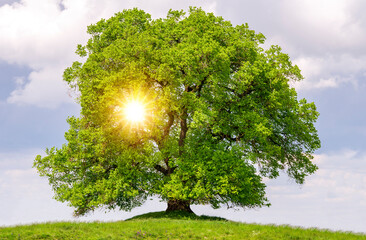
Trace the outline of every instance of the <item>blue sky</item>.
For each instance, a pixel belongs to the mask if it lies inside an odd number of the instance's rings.
[[[243,211],[213,210],[205,206],[194,206],[193,210],[199,214],[217,215],[239,221],[281,224],[366,232],[366,140],[366,36],[366,2],[359,0],[259,0],[255,1],[245,0],[171,1],[166,0],[148,1],[141,0],[129,1],[108,0],[104,1],[90,0],[26,0],[20,1],[0,0],[0,225],[9,225],[47,221],[73,220],[120,220],[144,212],[165,210],[165,204],[155,199],[129,213],[99,211],[86,217],[76,219],[72,218],[72,209],[52,199],[52,192],[46,179],[40,178],[32,167],[34,156],[43,153],[46,147],[59,146],[65,142],[63,136],[68,127],[66,123],[67,116],[78,115],[79,107],[73,100],[72,94],[62,81],[62,73],[77,57],[74,53],[78,42],[83,44],[87,41],[86,26],[103,18],[108,18],[116,12],[127,8],[138,7],[150,13],[155,18],[164,17],[170,8],[187,10],[189,6],[200,6],[205,10],[222,16],[234,24],[248,23],[251,28],[267,37],[266,47],[272,44],[280,45],[283,49],[300,68],[305,78],[302,82],[292,85],[297,89],[299,96],[315,102],[320,113],[317,126],[323,147],[317,151],[314,160],[319,166],[317,173],[308,178],[304,185],[299,186],[285,176],[275,180],[266,180],[268,197],[272,203],[271,208]]]

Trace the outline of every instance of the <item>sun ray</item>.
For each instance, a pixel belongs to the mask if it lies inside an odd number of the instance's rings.
[[[127,120],[134,123],[139,123],[144,121],[146,112],[144,104],[137,100],[133,100],[125,104],[124,111],[124,115],[126,119]]]

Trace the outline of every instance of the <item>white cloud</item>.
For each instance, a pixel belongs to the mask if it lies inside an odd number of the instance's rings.
[[[7,100],[8,103],[23,104],[31,104],[39,107],[54,108],[58,106],[62,102],[71,102],[74,100],[68,94],[68,88],[65,82],[61,81],[59,76],[62,76],[62,68],[55,68],[49,67],[37,72],[33,71],[28,77],[29,81],[28,83],[18,81],[17,89],[13,91],[10,95]]]
[[[124,1],[108,0],[103,2],[94,0],[52,0],[45,2],[41,0],[24,0],[0,7],[0,45],[1,59],[9,63],[14,63],[29,66],[34,70],[26,85],[16,88],[9,98],[7,102],[19,104],[30,104],[42,107],[55,107],[64,102],[70,102],[64,87],[60,87],[62,80],[62,71],[76,59],[75,48],[78,43],[85,43],[88,37],[86,33],[86,26],[97,21],[102,18],[108,18],[116,12],[127,8],[138,7],[152,14],[153,18],[164,17],[170,8],[187,10],[189,6],[201,6],[207,11],[214,12],[237,24],[249,22],[254,29],[262,32],[267,36],[269,44],[278,44],[284,48],[303,71],[306,80],[296,84],[297,90],[308,90],[316,88],[330,88],[339,87],[343,84],[350,84],[357,85],[357,76],[365,74],[366,70],[366,19],[361,9],[364,4],[361,0],[339,0],[305,1],[293,0],[271,1],[225,1],[219,0],[203,1],[184,1],[172,2],[167,0],[151,1],[138,0],[134,1]],[[45,87],[39,88],[41,82],[51,91],[44,91]],[[57,70],[45,80],[45,74]]]
[[[114,211],[105,213],[104,210],[98,210],[88,216],[77,218],[73,218],[73,209],[65,204],[58,202],[52,198],[54,194],[51,189],[46,178],[41,178],[36,171],[32,167],[34,158],[38,154],[45,155],[41,149],[29,149],[16,152],[0,152],[0,226],[6,225],[6,226],[18,224],[29,224],[38,222],[59,221],[116,221],[132,217],[132,216],[148,212],[152,209],[156,211],[161,211],[166,208],[166,204],[161,202],[157,199],[147,202],[143,207],[137,208],[132,212],[128,212]]]
[[[28,81],[26,84],[18,85],[8,98],[8,103],[25,104],[35,105],[41,107],[55,107],[64,102],[70,102],[66,89],[62,81],[62,73],[64,68],[72,63],[75,59],[74,54],[74,50],[77,43],[85,41],[85,34],[77,33],[85,31],[87,19],[83,20],[85,13],[86,6],[82,4],[73,4],[73,10],[67,11],[61,11],[58,5],[59,1],[36,1],[32,0],[14,4],[10,6],[6,5],[0,8],[0,34],[7,37],[1,37],[0,44],[1,58],[9,63],[13,63],[29,66],[33,71],[28,77]]]
[[[297,90],[310,90],[316,88],[331,88],[343,86],[345,84],[350,84],[356,87],[360,82],[359,76],[366,72],[366,47],[364,43],[366,42],[366,21],[359,21],[363,14],[355,15],[353,9],[363,3],[360,1],[353,1],[339,0],[335,1],[325,0],[320,1],[284,1],[282,13],[286,12],[286,19],[291,19],[291,21],[284,21],[280,23],[285,25],[284,32],[277,33],[274,38],[280,39],[281,43],[289,49],[290,54],[294,56],[294,62],[298,64],[303,71],[305,80],[297,85]]]
[[[366,73],[366,56],[356,56],[349,54],[341,54],[337,55],[329,55],[309,57],[299,57],[292,61],[294,64],[298,65],[305,79],[304,81],[296,82],[294,85],[297,90],[310,90],[316,88],[333,88],[342,86],[345,84],[350,84],[356,87],[360,84],[362,80],[361,76]]]
[[[21,86],[25,83],[25,78],[23,77],[15,77],[14,80],[16,84],[16,85],[20,87]]]
[[[310,90],[316,88],[329,88],[340,87],[346,84],[357,86],[362,80],[356,77],[363,75],[366,71],[366,21],[365,15],[361,9],[365,9],[366,5],[362,0],[288,0],[253,1],[247,0],[242,1],[229,0],[225,1],[218,1],[218,14],[222,14],[226,19],[232,19],[235,24],[240,24],[247,21],[250,27],[257,31],[262,32],[267,38],[267,46],[272,44],[279,45],[303,71],[305,78],[303,82],[297,85],[298,90]]]
[[[136,6],[141,8],[152,14],[154,18],[165,16],[168,9],[187,9],[189,5],[202,6],[205,10],[214,12],[237,24],[248,22],[253,29],[263,32],[268,38],[269,43],[280,44],[300,68],[307,79],[296,86],[299,90],[310,90],[316,88],[338,88],[350,83],[357,87],[360,82],[359,76],[366,77],[366,16],[363,12],[366,6],[365,2],[359,0],[325,1],[274,0],[270,1],[233,0],[201,1],[177,1],[173,3],[167,0],[150,1],[84,0],[24,0],[13,4],[0,6],[0,59],[6,62],[28,66],[33,70],[28,77],[15,79],[17,86],[7,99],[8,103],[19,104],[29,104],[49,108],[56,107],[62,103],[71,101],[61,78],[63,69],[76,60],[74,52],[77,43],[84,43],[87,39],[86,26],[97,21],[101,18],[109,18],[115,12]],[[263,223],[282,223],[306,226],[314,226],[345,230],[364,231],[364,212],[366,212],[366,153],[346,150],[317,155],[315,160],[320,168],[315,175],[309,177],[303,186],[294,185],[285,176],[268,182],[268,196],[273,204],[271,208],[257,211],[235,212],[223,210],[214,211],[195,206],[194,210],[202,214],[211,213],[242,221],[255,221]],[[37,150],[5,154],[0,152],[0,225],[40,221],[70,219],[72,210],[52,199],[53,194],[46,180],[41,178],[31,167],[35,155],[43,151]],[[160,203],[159,208],[147,206],[142,210],[134,211],[134,215],[145,211],[162,210],[166,206]],[[123,218],[129,214],[118,212],[113,219]],[[107,219],[101,212],[99,219]],[[98,219],[97,215],[92,215],[90,219]]]
[[[41,154],[44,152],[39,149],[29,149],[24,151],[12,152],[0,152],[0,213],[0,225],[8,225],[24,223],[31,223],[37,221],[45,221],[70,218],[72,210],[65,207],[65,204],[59,203],[52,199],[53,194],[49,185],[48,184],[46,179],[39,177],[35,169],[32,169],[33,160],[37,154]]]
[[[361,40],[365,38],[365,30],[361,27],[359,23],[350,12],[350,3],[356,3],[361,1],[337,0],[306,1],[292,0],[283,0],[280,5],[280,12],[285,15],[282,19],[281,23],[286,31],[284,36],[295,44],[303,47],[307,50],[321,54],[334,51],[341,52],[353,50],[357,47],[362,47],[363,50],[366,50]]]
[[[214,210],[207,206],[192,206],[193,210],[198,214],[212,215],[224,217],[237,221],[295,225],[306,227],[312,227],[327,228],[335,230],[365,231],[364,214],[366,210],[366,152],[359,152],[351,150],[342,150],[335,152],[324,153],[316,155],[314,161],[320,168],[313,176],[308,177],[304,185],[298,185],[284,176],[274,180],[267,180],[267,195],[273,205],[269,208],[264,208],[255,210],[237,211],[224,209]],[[166,204],[156,199],[129,213],[116,211],[105,214],[103,210],[79,219],[73,219],[71,208],[52,199],[53,193],[45,178],[39,177],[35,170],[31,168],[35,155],[44,153],[39,149],[30,149],[30,150],[13,153],[0,153],[0,207],[0,225],[20,224],[45,221],[77,220],[81,221],[100,220],[106,221],[125,219],[146,212],[165,210]]]
[[[365,232],[366,224],[364,220],[366,209],[366,152],[359,152],[352,150],[338,150],[340,151],[326,153],[315,155],[314,161],[319,166],[319,170],[315,174],[308,177],[304,185],[296,185],[294,181],[283,175],[277,179],[265,181],[267,188],[266,192],[268,197],[272,204],[271,208],[263,208],[259,209],[242,211],[222,210],[213,210],[208,207],[198,207],[192,208],[198,213],[207,214],[229,218],[237,221],[252,222],[271,224],[288,224],[296,226],[326,228],[334,230]]]
[[[87,26],[98,21],[102,18],[109,18],[116,12],[128,8],[139,7],[152,14],[152,17],[164,17],[170,8],[187,10],[190,5],[201,5],[206,11],[215,11],[215,1],[182,1],[172,4],[169,0],[151,1],[123,1],[109,0],[105,1],[89,0],[52,0],[48,1],[36,0],[22,0],[20,3],[16,2],[10,5],[0,6],[0,50],[1,54],[0,59],[12,64],[12,63],[29,66],[33,71],[28,78],[28,82],[14,90],[8,98],[8,103],[21,104],[29,104],[43,107],[56,108],[60,103],[71,102],[62,82],[62,71],[78,58],[74,54],[77,43],[85,43],[88,37],[85,30]]]

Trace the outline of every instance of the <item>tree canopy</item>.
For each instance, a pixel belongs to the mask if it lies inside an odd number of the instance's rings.
[[[64,71],[64,80],[79,93],[77,101],[81,104],[80,116],[67,118],[71,129],[64,134],[67,141],[61,148],[48,148],[46,157],[37,156],[34,163],[40,174],[47,177],[55,193],[55,198],[74,207],[76,215],[81,215],[100,207],[128,210],[141,205],[149,196],[158,196],[168,202],[168,210],[190,210],[189,204],[209,204],[216,209],[222,206],[249,208],[269,205],[262,177],[276,178],[282,170],[301,185],[306,177],[318,169],[312,162],[313,152],[321,146],[314,124],[318,116],[314,103],[309,103],[304,99],[298,100],[296,90],[290,86],[290,82],[303,80],[298,66],[292,64],[287,54],[282,53],[280,47],[272,46],[265,51],[261,46],[265,40],[265,36],[250,29],[247,24],[233,26],[230,22],[198,8],[190,8],[189,12],[169,10],[166,18],[153,20],[149,14],[137,9],[125,10],[116,14],[108,20],[103,19],[88,27],[87,31],[91,36],[86,46],[78,45],[76,53],[85,59],[84,63],[76,62]],[[144,121],[135,122],[126,118],[124,110],[130,101],[140,102],[144,108]]]

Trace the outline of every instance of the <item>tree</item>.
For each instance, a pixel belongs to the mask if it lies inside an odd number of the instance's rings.
[[[272,46],[267,50],[260,48],[266,37],[249,29],[248,24],[233,26],[230,22],[198,8],[190,8],[188,15],[182,11],[169,11],[166,18],[152,20],[149,14],[137,9],[125,10],[108,19],[89,26],[87,31],[91,36],[86,46],[78,45],[76,53],[82,57],[87,57],[84,63],[76,62],[64,71],[64,80],[79,93],[78,100],[81,106],[80,117],[69,117],[70,130],[64,135],[68,143],[59,148],[47,149],[45,157],[37,156],[34,164],[41,176],[46,176],[55,193],[55,198],[74,207],[76,215],[81,215],[100,207],[128,210],[141,205],[148,197],[159,196],[168,203],[167,211],[179,210],[190,211],[190,204],[210,204],[214,209],[221,206],[249,208],[269,206],[262,177],[276,178],[282,170],[298,183],[303,183],[306,176],[315,172],[317,168],[311,161],[313,152],[321,146],[314,124],[318,116],[314,103],[308,103],[305,99],[297,100],[297,93],[288,83],[302,80],[299,68],[293,65],[286,54],[282,53],[280,47]],[[145,121],[133,122],[126,119],[124,110],[129,101],[140,101],[145,107]]]

